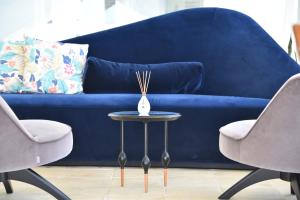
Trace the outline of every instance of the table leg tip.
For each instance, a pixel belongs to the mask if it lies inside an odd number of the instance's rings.
[[[121,168],[121,187],[124,187],[124,168]]]
[[[164,168],[164,187],[168,186],[167,185],[168,175],[168,169],[166,168]]]
[[[144,190],[146,194],[148,191],[148,174],[144,174]]]

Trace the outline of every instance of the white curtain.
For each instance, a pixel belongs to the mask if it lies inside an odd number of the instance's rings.
[[[42,39],[49,40],[60,40],[109,28],[130,23],[169,12],[186,8],[197,7],[224,7],[242,12],[250,16],[256,21],[281,45],[283,49],[287,50],[289,40],[291,33],[291,25],[298,20],[300,23],[300,9],[299,0],[153,0],[149,1],[141,0],[116,0],[116,4],[105,11],[105,0],[9,0],[1,0],[0,12],[1,14],[0,20],[1,26],[0,35],[0,39],[18,39],[25,34]]]

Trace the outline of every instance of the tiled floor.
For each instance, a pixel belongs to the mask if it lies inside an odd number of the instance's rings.
[[[169,169],[169,184],[167,188],[163,188],[162,170],[157,168],[149,171],[149,191],[146,195],[143,190],[143,171],[139,168],[126,168],[125,188],[119,186],[119,168],[97,167],[42,167],[35,170],[53,183],[67,194],[71,199],[78,200],[158,200],[211,200],[215,199],[231,185],[248,173],[248,171],[228,170],[209,170],[187,169]],[[257,184],[236,195],[232,200],[295,200],[295,197],[289,194],[289,183],[278,180],[273,180]],[[5,195],[4,188],[0,187],[0,200],[49,200],[54,198],[42,191],[29,185],[17,182],[13,182],[15,193],[11,195]]]

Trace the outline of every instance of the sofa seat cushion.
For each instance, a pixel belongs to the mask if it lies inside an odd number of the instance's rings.
[[[241,151],[241,147],[243,140],[248,134],[250,130],[253,126],[255,124],[256,120],[241,120],[243,121],[239,121],[228,124],[220,128],[219,141],[219,148],[222,154],[228,158],[237,162],[245,164],[250,164],[244,162],[241,157],[242,152]],[[254,166],[256,165],[251,165]]]
[[[239,121],[228,124],[220,128],[220,133],[226,136],[235,140],[240,140],[246,137],[248,134],[250,130],[253,126],[255,124],[256,120],[241,120],[243,121]]]
[[[8,102],[8,104],[14,108],[40,109],[41,107],[45,109],[50,109],[46,116],[48,116],[57,109],[62,109],[74,111],[74,109],[79,109],[83,108],[88,109],[96,109],[107,110],[107,112],[126,110],[136,110],[139,101],[141,97],[141,94],[78,94],[74,95],[52,94],[4,94],[0,95]],[[263,108],[269,100],[268,99],[222,96],[204,95],[182,94],[149,94],[147,96],[151,105],[151,110],[178,110],[178,108],[188,109],[189,108],[193,109],[197,108],[201,109],[205,108],[213,110],[218,110],[232,108],[233,111],[239,107],[248,108],[254,108],[258,107]],[[43,110],[37,110],[41,113],[46,112]],[[78,116],[69,116],[71,117],[75,117],[79,119]],[[19,119],[23,117],[18,115]]]
[[[129,110],[137,110],[137,105],[141,95],[139,94],[78,94],[74,95],[48,94],[2,94],[2,96],[12,108],[20,119],[45,119],[57,121],[70,125],[74,136],[74,148],[70,156],[60,162],[66,164],[106,164],[115,165],[116,153],[119,149],[119,131],[120,126],[118,122],[112,120],[107,116],[109,112]],[[213,166],[209,163],[229,162],[221,154],[218,147],[219,129],[222,125],[227,124],[238,119],[256,119],[270,100],[266,99],[205,95],[179,94],[148,94],[151,105],[151,110],[166,111],[171,111],[181,113],[182,117],[174,123],[170,123],[169,129],[170,135],[169,140],[170,152],[176,166],[192,166],[188,163],[202,163],[201,166]],[[144,137],[143,132],[143,127],[141,123],[126,123],[126,151],[130,157],[132,162],[140,163],[140,157],[144,147],[143,141]],[[160,155],[163,149],[163,139],[164,123],[152,123],[149,127],[149,144],[153,162],[159,163],[161,159]],[[50,151],[54,151],[52,146]]]
[[[65,124],[59,122],[47,120],[21,120],[22,124],[36,142],[41,143],[52,142],[60,139],[66,136],[67,135],[72,133],[71,127]]]

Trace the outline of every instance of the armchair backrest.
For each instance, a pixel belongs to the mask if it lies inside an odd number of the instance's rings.
[[[252,160],[257,166],[270,169],[276,169],[280,171],[295,172],[300,173],[300,73],[290,78],[281,88],[276,94],[259,117],[245,139],[241,140],[243,149],[253,149],[253,151],[241,151],[241,158],[245,159],[248,163]],[[254,157],[253,152],[257,153]],[[243,147],[247,146],[247,148]]]
[[[28,162],[33,159],[28,157],[30,156],[34,158],[35,155],[28,155],[23,153],[28,151],[33,148],[34,148],[33,143],[33,138],[26,130],[22,125],[17,117],[2,97],[0,97],[0,145],[1,143],[0,150],[0,172],[14,171],[15,170],[20,169],[20,164],[22,164],[22,167],[29,167]]]
[[[4,99],[0,96],[0,139],[5,139],[1,136],[4,134],[15,135],[15,136],[19,134],[25,135],[27,137],[33,140],[34,140],[31,134],[30,135],[20,122],[18,118],[9,106]]]
[[[204,66],[205,78],[202,93],[212,95],[239,96],[263,98],[271,98],[285,81],[293,75],[300,72],[300,68],[294,60],[253,20],[249,17],[243,14],[232,10],[217,8],[197,8],[179,11],[120,27],[74,38],[63,41],[72,43],[89,44],[89,55],[111,61],[146,64],[167,62],[194,61],[202,62]]]

